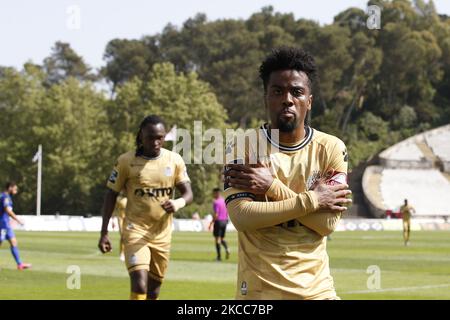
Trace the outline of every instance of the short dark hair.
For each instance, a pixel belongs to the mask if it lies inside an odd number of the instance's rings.
[[[213,190],[214,194],[215,192],[219,192],[222,190],[219,188],[214,188]]]
[[[317,76],[317,67],[312,55],[300,48],[283,46],[273,49],[271,52],[262,63],[259,69],[259,75],[263,82],[264,91],[266,92],[271,73],[276,71],[285,70],[291,70],[302,71],[307,75],[309,88],[312,90],[312,86]]]
[[[5,190],[7,190],[11,187],[17,186],[17,184],[13,181],[8,181],[5,185]]]
[[[157,115],[149,115],[144,118],[140,124],[135,140],[136,148],[135,154],[137,156],[142,153],[142,142],[140,136],[142,129],[146,126],[150,124],[152,125],[161,124],[165,127],[165,124],[161,117]]]

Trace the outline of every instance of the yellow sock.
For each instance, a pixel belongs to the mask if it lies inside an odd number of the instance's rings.
[[[144,293],[144,294],[132,292],[130,294],[130,300],[146,300],[147,296],[148,295]]]

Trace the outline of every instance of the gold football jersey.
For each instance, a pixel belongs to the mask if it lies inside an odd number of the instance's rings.
[[[293,220],[277,225],[238,233],[239,246],[238,282],[236,299],[337,299],[329,267],[329,260],[326,250],[326,238],[301,224],[298,220]],[[255,159],[265,166],[270,167],[272,174],[297,194],[310,190],[320,178],[325,178],[344,176],[346,183],[347,165],[347,153],[345,144],[339,139],[305,125],[305,139],[293,144],[282,144],[270,135],[267,124],[256,130],[257,140],[248,138],[240,155],[237,137],[226,149],[227,163],[255,163]],[[226,202],[235,201],[276,201],[265,196],[255,195],[248,192],[230,187],[225,183],[224,188]],[[335,214],[340,219],[340,213]]]
[[[414,208],[410,205],[404,206],[406,205],[402,205],[400,209],[400,211],[402,214],[402,219],[405,220],[410,220],[411,218],[411,212],[413,209]]]
[[[136,232],[143,235],[147,240],[160,239],[165,238],[171,231],[173,215],[165,212],[161,205],[161,203],[174,197],[175,187],[177,184],[190,181],[187,172],[185,164],[181,156],[175,152],[162,148],[159,156],[155,158],[146,158],[142,156],[136,156],[134,151],[127,152],[119,157],[107,183],[107,187],[117,192],[125,189],[127,201],[125,222],[123,227],[130,232]]]
[[[122,219],[125,217],[125,213],[127,201],[127,198],[123,196],[119,195],[117,198],[114,213],[117,217]]]

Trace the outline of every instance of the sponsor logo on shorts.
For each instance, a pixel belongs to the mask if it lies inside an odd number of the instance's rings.
[[[130,258],[129,261],[130,264],[135,264],[137,263],[137,259],[136,255],[133,254]]]

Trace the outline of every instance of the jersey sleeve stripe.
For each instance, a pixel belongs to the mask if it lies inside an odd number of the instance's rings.
[[[227,204],[233,200],[240,198],[251,198],[253,201],[256,198],[254,194],[249,192],[238,192],[240,193],[236,193],[229,196],[225,199],[225,203]]]

